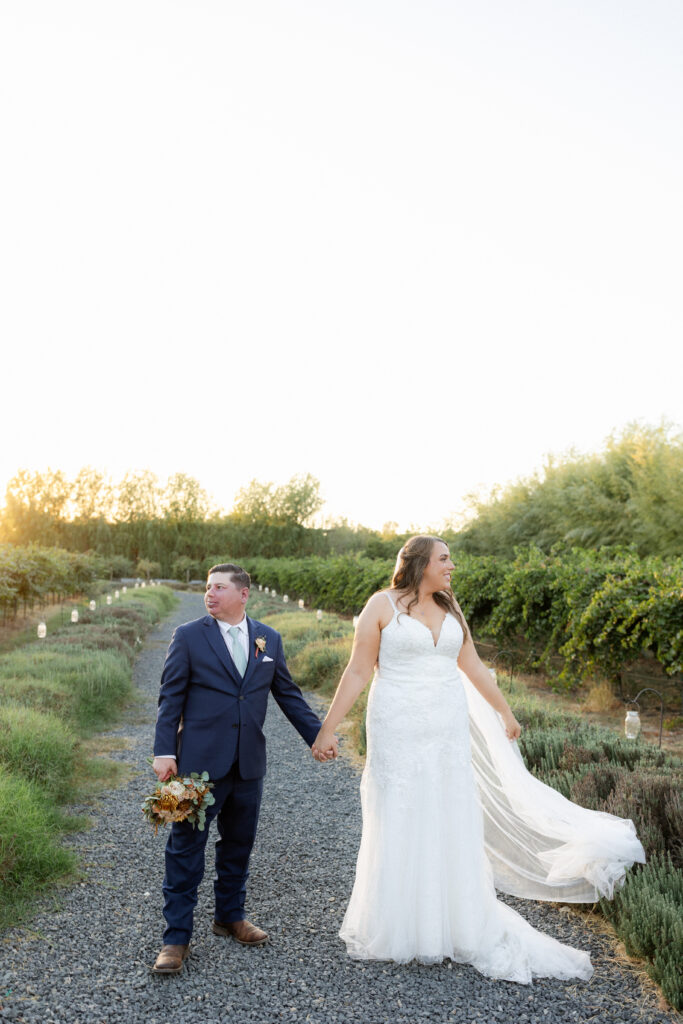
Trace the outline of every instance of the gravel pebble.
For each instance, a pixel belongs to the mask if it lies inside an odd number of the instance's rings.
[[[138,771],[128,788],[105,795],[98,804],[92,829],[68,838],[81,857],[85,880],[60,894],[59,910],[44,903],[30,924],[0,935],[0,1020],[52,1024],[219,1024],[229,1021],[385,1024],[511,1022],[534,1024],[598,1021],[602,1024],[671,1024],[682,1019],[676,1012],[659,1010],[656,992],[616,958],[612,940],[588,930],[577,915],[562,913],[555,907],[507,898],[534,926],[590,952],[596,971],[589,984],[540,980],[531,987],[484,979],[473,968],[448,962],[432,966],[350,961],[337,934],[351,888],[361,828],[357,770],[344,758],[317,766],[301,739],[271,700],[267,721],[269,766],[248,887],[247,917],[270,932],[271,943],[253,950],[212,934],[212,869],[201,885],[191,952],[181,976],[160,979],[149,972],[161,944],[164,831],[156,837],[141,817],[140,804],[155,780],[144,758],[150,755],[161,666],[173,627],[203,613],[202,596],[183,593],[179,608],[150,635],[136,663],[135,680],[143,699],[109,735],[125,737],[131,746],[111,755]],[[73,810],[93,814],[92,807]]]

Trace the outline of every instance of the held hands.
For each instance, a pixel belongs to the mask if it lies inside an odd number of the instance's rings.
[[[335,759],[338,755],[338,740],[334,733],[328,730],[323,726],[319,732],[312,746],[312,756],[320,763]]]
[[[155,773],[160,782],[165,782],[172,776],[177,774],[177,764],[175,758],[161,757],[155,757],[152,766]]]

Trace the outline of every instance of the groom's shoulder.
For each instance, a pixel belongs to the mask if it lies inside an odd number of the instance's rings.
[[[254,630],[263,631],[268,635],[275,637],[280,637],[279,632],[272,627],[258,620],[249,617],[253,626]]]

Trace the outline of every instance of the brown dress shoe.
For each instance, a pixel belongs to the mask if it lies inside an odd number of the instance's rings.
[[[153,973],[169,975],[180,973],[183,967],[183,961],[187,957],[189,950],[189,944],[184,945],[164,945],[159,954],[152,969]]]
[[[259,946],[265,944],[269,938],[267,933],[246,920],[242,920],[225,924],[220,922],[214,921],[213,926],[213,932],[218,935],[225,936],[230,936],[243,945],[252,946]]]

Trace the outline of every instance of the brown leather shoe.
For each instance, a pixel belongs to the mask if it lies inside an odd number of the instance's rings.
[[[214,921],[213,926],[213,932],[218,935],[225,936],[230,936],[243,945],[252,946],[260,946],[267,942],[269,937],[267,933],[246,920],[242,920],[225,924],[220,922]]]
[[[151,969],[153,973],[169,975],[180,973],[183,967],[183,962],[187,956],[189,951],[189,944],[184,945],[163,945],[154,965]]]

